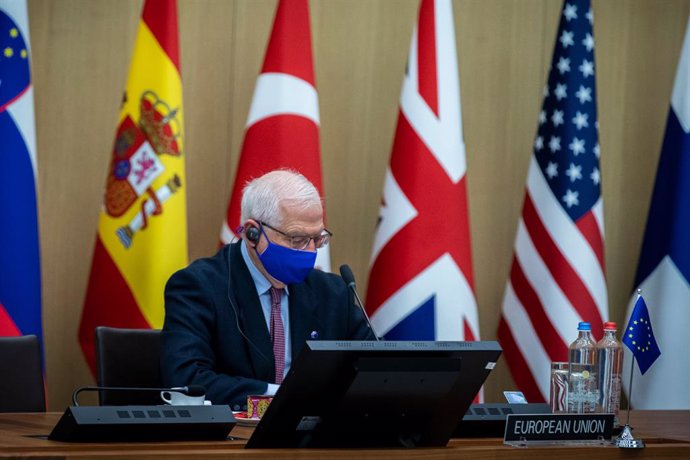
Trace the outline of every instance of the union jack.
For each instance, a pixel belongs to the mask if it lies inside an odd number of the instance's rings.
[[[471,251],[465,179],[466,165],[461,116],[459,83],[452,8],[450,0],[424,0],[420,6],[418,23],[413,34],[400,101],[400,113],[389,167],[386,174],[379,222],[373,248],[366,303],[375,331],[389,339],[440,340],[475,340],[479,338],[479,325],[473,285]]]

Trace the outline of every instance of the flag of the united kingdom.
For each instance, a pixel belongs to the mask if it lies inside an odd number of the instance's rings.
[[[460,94],[452,8],[450,0],[424,0],[420,6],[418,22],[413,35],[400,101],[400,113],[389,168],[386,173],[380,217],[373,248],[366,304],[376,332],[389,339],[416,340],[475,340],[479,338],[479,325],[473,285],[470,239],[465,178],[466,166],[461,117]]]

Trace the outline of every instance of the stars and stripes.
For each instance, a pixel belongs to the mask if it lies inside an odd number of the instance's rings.
[[[603,207],[600,184],[598,132],[595,81],[593,19],[589,0],[569,0],[564,3],[555,46],[527,180],[525,199],[516,239],[514,256],[504,299],[498,333],[508,365],[517,384],[530,401],[545,401],[549,395],[548,378],[551,361],[567,361],[567,346],[575,338],[578,321],[591,322],[595,336],[601,336],[603,320],[609,315],[604,271],[603,222]]]
[[[479,338],[479,325],[473,285],[470,238],[466,191],[466,166],[461,117],[459,84],[452,8],[450,0],[424,0],[420,7],[417,27],[414,31],[401,96],[398,122],[389,168],[386,174],[379,222],[373,248],[366,303],[376,332],[390,339],[415,340],[474,340]]]

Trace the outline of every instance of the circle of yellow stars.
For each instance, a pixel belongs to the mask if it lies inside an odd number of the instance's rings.
[[[12,47],[8,46],[3,50],[3,54],[6,58],[10,58],[14,56],[15,52]],[[19,38],[19,32],[17,28],[11,28],[9,31],[9,36],[12,38]],[[26,59],[28,55],[27,49],[23,48],[19,54],[22,59]]]
[[[645,320],[645,318],[641,318],[633,322],[637,326],[640,322],[643,328],[646,324],[647,332],[647,336],[648,338],[646,346],[644,345],[640,345],[634,340],[631,341],[633,345],[637,347],[637,351],[638,350],[642,352],[648,351],[651,344],[651,326],[649,320]],[[633,334],[629,333],[628,336],[629,338],[633,338]],[[631,333],[634,329],[632,325],[629,329]]]

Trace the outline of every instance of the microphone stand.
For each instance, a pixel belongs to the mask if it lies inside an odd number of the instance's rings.
[[[74,406],[79,407],[78,399],[77,398],[80,393],[84,391],[112,391],[119,392],[117,391],[130,392],[163,392],[161,391],[179,393],[190,396],[190,389],[188,386],[176,388],[159,388],[137,387],[117,387],[95,386],[86,386],[75,389],[72,395],[72,402]]]
[[[352,290],[362,312],[368,326],[370,330],[376,339],[376,341],[381,341],[378,335],[375,331],[372,325],[369,317],[366,311],[366,309],[358,294],[355,283],[354,276],[350,268],[347,264],[343,264],[345,265],[341,265],[340,270],[341,276],[345,282],[348,288]]]
[[[380,341],[380,337],[376,333],[370,321],[370,319],[360,298],[355,287],[355,282],[350,282],[352,283],[348,284],[354,294],[357,301],[364,314],[365,319],[369,328],[375,337],[376,341]]]

